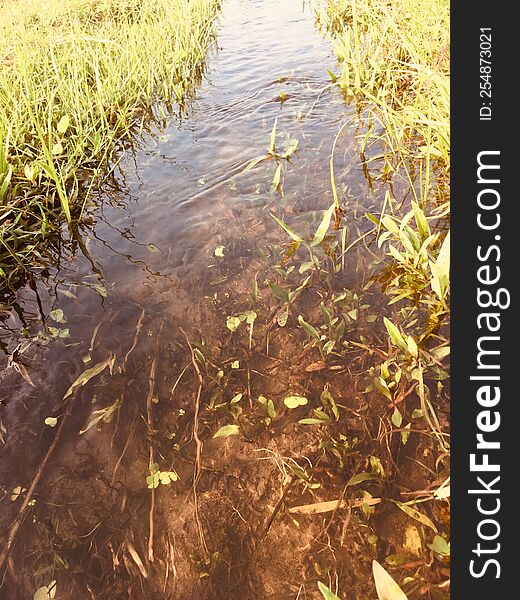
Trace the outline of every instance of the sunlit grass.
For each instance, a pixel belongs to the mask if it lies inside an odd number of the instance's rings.
[[[395,168],[401,168],[414,159],[421,169],[420,198],[423,208],[431,191],[433,171],[437,180],[447,181],[449,174],[450,140],[450,110],[449,87],[450,65],[450,10],[448,0],[397,0],[390,2],[378,0],[328,0],[323,11],[319,12],[319,19],[333,34],[333,44],[342,67],[337,83],[347,95],[365,101],[378,130],[383,130],[382,137]]]
[[[219,0],[8,0],[0,5],[0,287],[32,265],[41,263],[42,242],[62,217],[71,223],[82,210],[90,183],[97,173],[104,170],[113,157],[119,141],[130,136],[148,114],[153,102],[182,99],[199,72],[213,28],[213,22]]]

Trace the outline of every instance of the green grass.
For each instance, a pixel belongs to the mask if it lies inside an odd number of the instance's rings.
[[[448,0],[397,0],[390,2],[379,0],[329,0],[317,18],[331,32],[336,53],[341,63],[341,71],[336,82],[348,96],[364,102],[376,130],[382,130],[381,138],[391,159],[392,169],[406,169],[412,160],[420,173],[418,199],[424,209],[437,181],[446,187],[449,176],[450,136],[450,102],[449,96],[450,66],[450,10]]]
[[[149,116],[153,103],[181,100],[200,73],[219,4],[217,0],[8,0],[0,5],[0,287],[13,286],[34,267],[45,264],[45,244],[64,220],[70,224],[80,216],[88,197],[89,188],[107,169],[115,156],[121,141],[130,137]]]

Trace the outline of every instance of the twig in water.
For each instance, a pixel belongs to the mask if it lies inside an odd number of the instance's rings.
[[[185,337],[191,353],[191,360],[198,378],[199,382],[198,390],[196,395],[194,411],[193,436],[196,446],[196,455],[194,463],[193,487],[194,503],[194,511],[200,538],[206,560],[209,554],[205,540],[202,525],[200,521],[198,510],[197,484],[201,474],[201,460],[203,445],[198,434],[198,419],[200,407],[200,401],[203,384],[203,378],[200,369],[196,360],[193,348],[185,331],[181,327],[180,329]]]

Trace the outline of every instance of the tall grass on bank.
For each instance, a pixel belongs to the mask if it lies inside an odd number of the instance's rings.
[[[337,82],[347,95],[366,100],[368,110],[380,130],[389,155],[393,157],[393,168],[403,167],[411,160],[418,162],[421,169],[420,198],[423,209],[432,185],[432,171],[436,170],[436,180],[446,185],[449,175],[450,139],[449,134],[450,20],[450,9],[448,0],[327,0],[325,7],[319,14],[319,19],[333,34],[333,45],[343,68]]]
[[[106,168],[120,140],[128,137],[148,112],[153,102],[181,99],[201,68],[219,2],[215,0],[8,0],[0,4],[0,288],[13,282],[29,268],[43,263],[44,241],[63,219],[71,223],[83,209],[89,182]]]
[[[365,161],[364,148],[371,139],[376,138],[384,154],[382,179],[391,179],[393,173],[400,172],[409,183],[409,195],[405,189],[402,198],[394,198],[394,188],[389,187],[379,214],[366,216],[374,223],[378,246],[385,251],[383,271],[380,278],[389,301],[385,323],[392,351],[381,365],[374,370],[374,387],[391,400],[390,390],[403,386],[416,391],[420,401],[421,410],[442,452],[449,452],[449,436],[443,432],[427,382],[437,381],[437,400],[439,404],[447,399],[443,380],[449,376],[442,362],[449,354],[449,273],[450,251],[449,222],[450,125],[449,87],[450,9],[448,0],[327,0],[324,8],[317,13],[319,22],[329,30],[341,67],[336,82],[348,97],[358,102],[360,119],[367,129],[360,153]],[[404,202],[406,194],[413,200]]]

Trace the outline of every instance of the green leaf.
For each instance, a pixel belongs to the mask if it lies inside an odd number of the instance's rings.
[[[286,397],[283,401],[286,407],[290,409],[294,409],[307,404],[309,400],[305,397],[299,396],[288,396],[290,397]]]
[[[62,309],[57,309],[50,312],[49,315],[51,319],[58,323],[62,323],[66,322],[66,317],[65,319],[64,313]]]
[[[403,418],[401,413],[397,407],[396,407],[393,412],[391,420],[395,427],[400,428],[402,423]]]
[[[268,282],[268,284],[275,298],[284,302],[288,302],[289,298],[289,294],[288,291],[272,282]]]
[[[408,505],[396,500],[390,500],[397,506],[410,517],[431,529],[436,533],[438,532],[436,527],[432,521],[425,515]]]
[[[160,483],[163,485],[169,485],[169,484],[178,480],[178,476],[176,472],[174,471],[159,471],[158,474]]]
[[[271,217],[286,231],[293,240],[301,244],[304,240],[287,225],[286,224],[271,213],[270,212]]]
[[[66,113],[60,120],[57,125],[57,129],[59,133],[64,134],[65,134],[69,126],[70,122],[69,116]]]
[[[361,472],[351,477],[347,484],[347,486],[351,486],[356,485],[365,481],[377,479],[380,477],[375,473],[373,473]]]
[[[388,333],[393,343],[402,350],[406,352],[408,350],[408,346],[404,338],[397,327],[388,319],[384,316],[383,320]]]
[[[312,247],[320,244],[323,240],[330,226],[330,222],[335,209],[335,205],[333,204],[324,212],[323,217],[321,222],[315,233],[314,237],[310,245]]]
[[[232,332],[236,331],[239,326],[241,322],[240,318],[237,316],[229,316],[226,321],[226,325],[228,329]]]
[[[412,201],[412,205],[415,219],[417,227],[419,231],[420,235],[423,240],[427,239],[430,235],[430,228],[425,215],[421,208],[420,208],[416,202]]]
[[[397,225],[394,219],[388,215],[383,217],[381,221],[382,225],[389,231],[393,233],[398,236],[400,235],[399,227]]]
[[[213,438],[227,437],[230,436],[234,435],[238,435],[240,432],[239,426],[235,424],[229,424],[231,425],[226,425],[221,427],[213,436]]]
[[[280,327],[284,327],[286,324],[288,319],[289,313],[289,306],[287,303],[279,312],[276,317],[277,322]]]
[[[47,417],[44,421],[45,425],[49,426],[50,427],[55,427],[57,423],[57,418],[55,417]]]
[[[311,325],[304,320],[301,314],[298,317],[298,322],[304,329],[308,334],[311,337],[319,341],[320,339],[320,335],[318,331]]]
[[[320,581],[318,583],[318,588],[322,595],[325,600],[340,600],[340,598],[330,590],[330,588]]]
[[[101,421],[105,423],[109,423],[112,419],[115,413],[120,407],[122,404],[122,398],[119,398],[111,405],[102,409],[96,410],[92,412],[90,419],[86,427],[80,431],[80,435],[83,434],[96,425]]]
[[[220,245],[216,247],[214,251],[214,255],[217,257],[224,257],[224,250],[225,246],[221,245]]]
[[[60,143],[62,142],[58,142],[52,146],[52,151],[51,149],[52,155],[61,155],[63,152],[63,145]]]
[[[115,360],[115,355],[106,360],[98,363],[91,368],[86,370],[79,376],[74,381],[69,388],[65,394],[63,398],[64,400],[70,396],[76,389],[81,387],[85,385],[88,381],[102,372],[107,366],[112,370]]]
[[[373,560],[372,565],[374,581],[379,600],[407,600],[407,597],[396,582],[389,574],[377,561]]]
[[[407,349],[409,353],[412,357],[417,358],[418,356],[418,352],[419,352],[417,344],[414,339],[410,336],[407,336]]]
[[[442,537],[437,534],[434,538],[433,542],[427,546],[435,552],[444,556],[450,556],[450,546],[446,540]]]
[[[277,190],[280,184],[281,174],[281,168],[282,170],[281,164],[279,164],[276,169],[272,182],[270,190],[271,192],[272,193]]]
[[[270,158],[271,158],[269,154],[267,154],[254,158],[256,159],[252,159],[244,169],[244,172],[251,170],[261,162]]]

